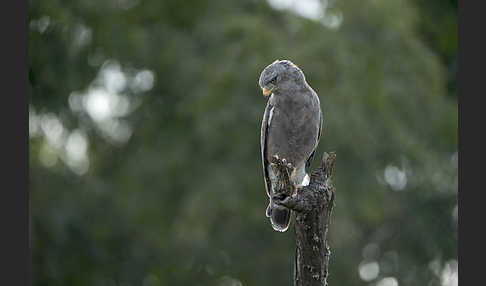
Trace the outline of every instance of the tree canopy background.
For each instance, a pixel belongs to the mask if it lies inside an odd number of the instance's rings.
[[[285,234],[273,231],[264,213],[267,205],[260,156],[260,126],[266,102],[256,82],[263,68],[276,59],[289,59],[302,68],[310,85],[319,94],[324,114],[324,132],[312,167],[318,167],[323,151],[337,152],[334,180],[337,196],[330,231],[331,254],[329,285],[457,285],[457,210],[458,172],[457,49],[457,1],[363,1],[221,0],[209,1],[87,0],[83,1],[33,0],[29,1],[29,174],[34,285],[291,285],[295,242],[292,227]]]

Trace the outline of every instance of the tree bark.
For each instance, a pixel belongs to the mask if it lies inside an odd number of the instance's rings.
[[[276,165],[277,170],[276,175],[280,177],[280,185],[276,186],[274,199],[275,203],[282,205],[292,210],[294,214],[294,228],[296,236],[296,248],[294,270],[294,286],[327,286],[328,269],[330,253],[327,238],[331,215],[334,203],[335,191],[331,180],[335,158],[335,153],[331,152],[330,154],[324,153],[321,166],[317,170],[312,173],[309,185],[295,192],[289,180],[289,175],[292,170],[292,166],[287,165],[285,161],[280,161],[277,157],[271,162]]]

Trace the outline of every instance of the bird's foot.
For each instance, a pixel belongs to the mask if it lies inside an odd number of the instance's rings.
[[[277,164],[280,160],[279,156],[276,154],[274,154],[272,160],[273,158],[272,163],[273,163]]]
[[[295,169],[294,165],[293,164],[289,162],[285,162],[285,165],[288,177],[291,178],[292,175]]]
[[[293,172],[295,168],[291,162],[290,162],[285,158],[281,158],[277,155],[274,155],[270,163],[272,166],[273,167],[283,167],[288,170],[289,175]]]

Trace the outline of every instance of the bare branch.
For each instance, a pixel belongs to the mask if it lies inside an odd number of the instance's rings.
[[[289,179],[289,175],[293,167],[277,158],[273,158],[272,162],[275,168],[277,177],[279,177],[279,184],[275,189],[274,202],[284,206],[294,211],[295,216],[294,225],[296,236],[296,250],[294,270],[294,286],[327,286],[328,268],[330,253],[329,247],[327,241],[327,237],[334,201],[335,188],[333,187],[331,179],[333,172],[334,164],[336,156],[332,151],[331,153],[324,153],[321,165],[311,176],[311,180],[309,185],[299,190],[295,190]]]

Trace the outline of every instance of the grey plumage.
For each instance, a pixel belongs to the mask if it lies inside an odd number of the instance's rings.
[[[265,183],[265,187],[270,200],[266,213],[270,220],[273,228],[278,231],[286,231],[290,223],[290,209],[274,204],[272,200],[273,188],[277,179],[273,173],[273,167],[269,162],[274,155],[285,159],[295,167],[290,179],[297,190],[308,184],[310,179],[307,170],[311,163],[322,132],[322,113],[318,96],[306,81],[303,73],[298,67],[288,60],[277,60],[265,68],[259,77],[259,84],[265,95],[270,96],[263,117],[261,132],[261,152]]]

